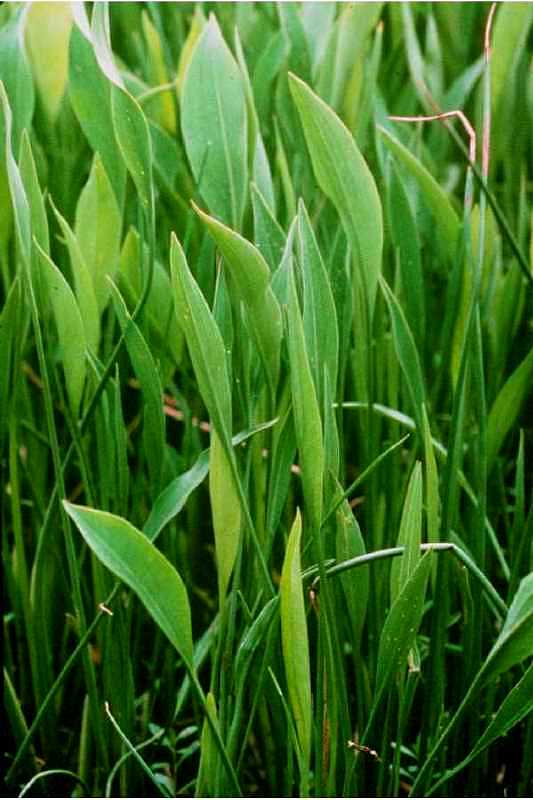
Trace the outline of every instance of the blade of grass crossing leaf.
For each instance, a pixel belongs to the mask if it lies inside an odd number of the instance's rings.
[[[311,681],[310,671],[307,627],[301,574],[300,553],[302,526],[300,514],[298,510],[288,541],[284,560],[280,588],[281,610],[282,648],[290,703],[302,756],[302,769],[308,769],[311,749],[312,717]],[[302,775],[302,781],[307,777]]]
[[[299,113],[316,177],[321,188],[337,209],[361,271],[361,279],[366,291],[370,313],[373,309],[381,267],[383,232],[381,204],[373,177],[352,136],[338,117],[306,84],[294,75],[290,75],[290,89]]]

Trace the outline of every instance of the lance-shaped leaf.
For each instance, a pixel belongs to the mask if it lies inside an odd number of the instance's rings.
[[[382,209],[374,179],[350,132],[329,106],[302,81],[294,75],[290,75],[290,89],[299,113],[315,174],[321,189],[334,204],[340,216],[350,244],[361,268],[361,279],[366,291],[369,310],[373,309],[381,267],[383,236]]]
[[[219,597],[219,607],[222,608],[231,574],[238,554],[241,532],[242,513],[240,502],[228,457],[215,431],[212,431],[209,464],[209,487],[215,543]]]
[[[186,72],[181,94],[181,122],[184,144],[199,191],[211,212],[236,229],[240,229],[246,198],[248,178],[247,171],[247,130],[246,103],[240,70],[223,38],[215,15],[210,15],[209,21],[204,27],[196,45]]]
[[[193,658],[193,647],[190,608],[186,590],[181,577],[173,566],[145,536],[126,520],[109,513],[76,505],[63,501],[65,509],[76,525],[88,545],[102,563],[115,575],[133,589],[148,611],[191,670]]]
[[[283,565],[280,588],[281,602],[281,616],[282,648],[290,702],[304,764],[308,763],[310,754],[312,726],[312,708],[308,637],[301,572],[300,551],[300,544],[302,528],[301,517],[298,509],[290,534]]]
[[[487,462],[489,469],[493,464],[494,460],[500,449],[507,435],[515,423],[523,403],[528,395],[531,395],[533,376],[533,347],[527,355],[506,381],[496,398],[489,414],[487,437]]]
[[[225,447],[229,447],[232,424],[232,414],[231,391],[227,368],[224,342],[210,309],[188,266],[184,252],[178,240],[173,233],[171,243],[171,271],[177,317],[186,339],[189,352],[202,398],[215,427]]]
[[[0,33],[0,77],[4,83],[12,111],[12,145],[14,152],[18,153],[22,131],[30,128],[34,110],[35,96],[33,81],[24,46],[24,26],[29,7],[24,5],[14,11],[9,20],[3,23]]]
[[[58,115],[67,84],[68,72],[68,56],[69,40],[72,24],[72,15],[71,2],[53,3],[31,3],[28,14],[25,33],[35,81],[41,101],[52,126]]]
[[[282,330],[282,322],[279,304],[270,285],[270,270],[264,258],[254,246],[239,234],[194,206],[195,210],[206,225],[224,259],[239,297],[246,309],[248,321],[265,370],[270,390],[274,393],[278,379]]]
[[[87,346],[84,327],[80,312],[74,295],[69,285],[60,271],[40,246],[36,243],[43,280],[43,289],[47,294],[53,309],[62,356],[62,360],[68,397],[72,413],[76,417],[79,411],[85,380],[86,372],[85,351]]]

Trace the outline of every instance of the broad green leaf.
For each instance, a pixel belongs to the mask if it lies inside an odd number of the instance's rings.
[[[232,409],[231,392],[226,362],[225,347],[219,330],[203,295],[190,271],[181,245],[173,233],[171,243],[171,253],[170,257],[172,281],[178,321],[184,333],[201,395],[218,435],[227,447],[230,441],[232,426]]]
[[[525,660],[533,655],[533,571],[521,580],[521,582],[510,607],[503,627],[496,642],[487,657],[479,675],[484,683]]]
[[[389,287],[384,278],[380,278],[380,284],[390,313],[395,350],[403,372],[414,408],[414,413],[420,435],[422,435],[423,428],[422,417],[422,409],[425,403],[425,395],[424,382],[418,354],[414,340],[401,306]]]
[[[507,380],[501,389],[494,402],[489,413],[487,437],[487,464],[490,469],[507,435],[515,424],[523,404],[527,397],[532,395],[533,371],[533,347]]]
[[[31,3],[27,17],[25,35],[35,83],[42,103],[51,124],[55,124],[67,85],[69,40],[72,26],[72,15],[71,2],[41,2]]]
[[[77,239],[70,226],[54,205],[50,197],[49,199],[63,235],[69,254],[72,273],[74,280],[75,292],[81,316],[83,321],[88,349],[97,355],[100,337],[100,318],[97,301],[92,278],[88,269]]]
[[[288,65],[290,70],[295,72],[301,79],[307,82],[311,81],[311,61],[309,52],[307,39],[301,16],[301,10],[296,4],[288,3],[278,3],[277,6],[278,15],[280,20],[280,26],[288,46],[289,53],[288,60]]]
[[[315,72],[324,55],[335,19],[336,7],[330,3],[303,3],[301,7],[302,23],[307,39],[307,43],[309,50],[311,61],[312,70]]]
[[[63,275],[50,258],[40,247],[36,241],[36,246],[39,256],[39,267],[41,271],[43,288],[47,294],[53,310],[62,355],[61,360],[65,376],[67,392],[72,413],[76,419],[78,415],[85,381],[86,371],[85,352],[87,346],[84,327],[80,312],[74,295]]]
[[[246,199],[248,179],[247,168],[247,129],[246,104],[240,71],[223,38],[215,17],[212,13],[197,42],[185,75],[181,96],[181,124],[185,147],[198,188],[210,211],[235,229],[240,231]]]
[[[253,184],[261,194],[265,203],[271,211],[272,215],[274,215],[276,207],[272,175],[270,165],[262,137],[258,134],[256,138],[253,165]]]
[[[429,550],[420,560],[390,609],[385,622],[380,639],[378,652],[375,697],[374,706],[378,704],[391,679],[402,667],[412,646],[422,618],[427,581],[432,564],[433,553]]]
[[[190,607],[185,587],[179,573],[145,536],[126,520],[106,512],[72,504],[64,500],[63,505],[90,548],[104,565],[135,592],[155,621],[171,642],[188,667],[192,669],[193,649]]]
[[[240,502],[228,457],[215,431],[211,435],[211,440],[209,462],[209,488],[215,543],[219,597],[219,608],[222,609],[231,575],[238,553],[241,536],[242,515]]]
[[[88,180],[80,195],[77,206],[74,232],[83,259],[90,272],[100,315],[109,301],[110,287],[108,276],[114,280],[119,256],[122,219],[111,184],[107,176],[100,157],[96,153]]]
[[[11,145],[15,153],[19,152],[21,134],[24,129],[30,130],[34,110],[35,96],[34,87],[31,72],[26,55],[24,43],[24,27],[27,14],[29,9],[27,5],[22,5],[3,26],[0,32],[0,77],[4,84],[12,113]]]
[[[111,87],[111,102],[112,118],[116,139],[124,161],[136,187],[142,205],[152,221],[155,217],[154,194],[154,186],[152,170],[153,159],[150,133],[146,118],[138,102],[126,91],[115,86]]]
[[[206,19],[200,6],[196,6],[191,22],[186,40],[181,50],[175,82],[178,96],[181,97],[185,75],[197,42],[200,35],[206,23]]]
[[[150,474],[152,494],[159,492],[165,446],[165,419],[162,406],[162,388],[158,372],[152,355],[137,325],[132,319],[122,298],[116,286],[111,283],[114,308],[123,334],[125,338],[126,345],[136,376],[139,381],[144,400],[143,419],[143,441]]]
[[[297,510],[287,545],[283,566],[280,586],[282,647],[290,704],[303,757],[303,764],[308,765],[311,749],[312,721],[312,706],[308,635],[301,573],[300,546],[302,527],[300,512]]]
[[[282,323],[280,307],[270,285],[270,271],[264,258],[253,245],[237,233],[203,212],[195,206],[196,211],[207,227],[223,257],[239,298],[245,306],[249,323],[264,367],[271,392],[273,396],[276,389],[279,371],[282,330]]]
[[[305,205],[300,200],[298,212],[298,254],[303,276],[303,320],[306,348],[319,402],[322,405],[323,391],[323,370],[327,369],[332,395],[336,394],[339,348],[337,318],[334,300],[329,280],[320,251]]]
[[[372,314],[381,267],[383,232],[381,204],[373,177],[351,134],[334,112],[304,83],[295,76],[290,75],[290,88],[299,113],[316,178],[321,189],[334,204],[339,214],[360,270],[362,284],[365,288],[369,309]]]
[[[378,130],[386,146],[414,178],[419,186],[423,197],[432,214],[437,229],[440,233],[449,259],[452,264],[457,256],[457,246],[460,228],[460,221],[446,193],[420,161],[397,139],[385,129],[378,126]]]
[[[397,545],[405,548],[403,555],[398,559],[394,560],[391,566],[390,582],[391,588],[391,602],[395,602],[420,560],[420,546],[422,539],[422,478],[421,463],[417,460],[410,478],[403,508]]]
[[[318,533],[322,519],[324,466],[325,460],[321,417],[317,397],[305,344],[303,324],[300,311],[293,270],[290,274],[288,314],[288,343],[293,412],[305,502],[311,528]]]
[[[82,130],[93,150],[99,154],[114,191],[120,208],[124,192],[126,172],[116,138],[112,120],[111,103],[111,85],[100,69],[90,40],[82,32],[76,24],[71,31],[69,53],[69,96]],[[99,113],[93,112],[96,107]]]

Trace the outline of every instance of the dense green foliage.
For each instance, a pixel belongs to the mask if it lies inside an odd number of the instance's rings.
[[[483,45],[490,6],[483,3],[104,3],[6,4],[0,9],[0,434],[6,776],[8,790],[33,796],[224,795],[308,796],[526,796],[533,791],[533,513],[532,509],[533,243],[531,228],[533,93],[532,4],[500,4]],[[476,162],[468,165],[469,141],[455,119],[410,123],[389,118],[463,110],[477,132]]]

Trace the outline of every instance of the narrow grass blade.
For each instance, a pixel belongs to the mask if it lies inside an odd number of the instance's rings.
[[[248,181],[247,162],[247,129],[246,104],[240,71],[222,36],[217,20],[212,14],[199,37],[186,72],[181,94],[181,124],[185,147],[198,188],[210,211],[236,230],[240,231],[246,198]]]
[[[210,726],[206,718],[203,724],[201,739],[200,762],[197,775],[195,797],[215,797],[218,793],[216,785],[216,776],[218,769],[218,749]],[[209,692],[206,697],[207,711],[216,725],[218,725],[216,702],[213,693]]]
[[[372,174],[348,130],[332,110],[302,81],[294,75],[290,75],[290,89],[300,116],[317,181],[326,195],[334,204],[340,216],[353,251],[360,266],[362,283],[367,294],[369,310],[373,309],[381,267],[383,231],[381,203]]]
[[[64,500],[63,505],[87,543],[102,563],[136,593],[148,611],[176,649],[188,668],[192,670],[193,650],[190,608],[186,590],[181,578],[176,570],[145,536],[127,521],[109,513],[72,504]]]

